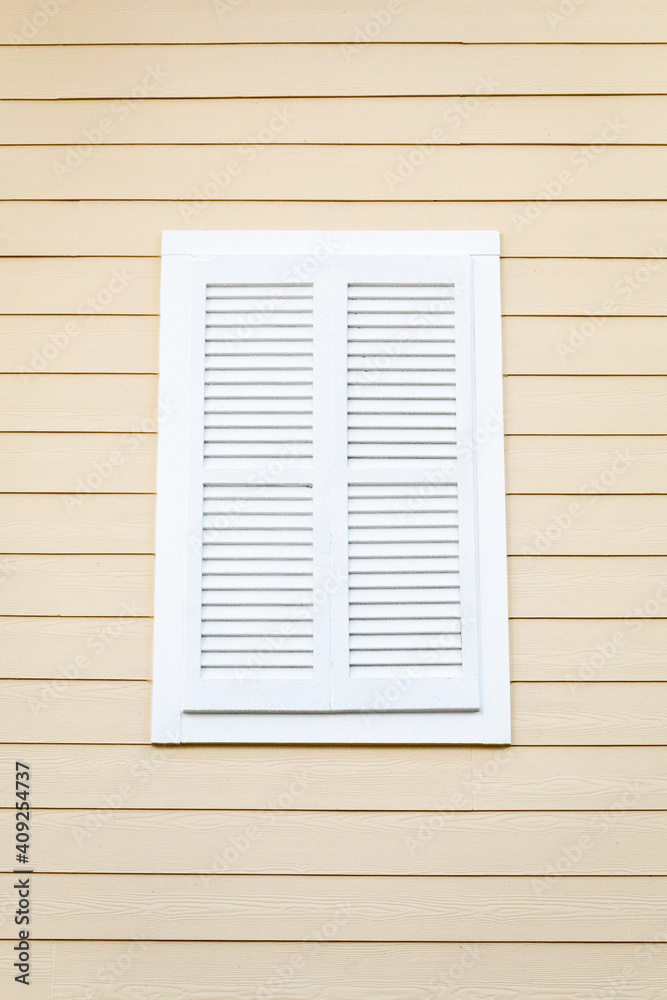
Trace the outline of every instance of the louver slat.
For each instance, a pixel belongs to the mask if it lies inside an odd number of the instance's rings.
[[[327,638],[314,597],[316,576],[323,574],[322,519],[318,512],[313,461],[315,438],[315,385],[325,367],[316,347],[315,285],[269,280],[285,268],[281,259],[248,260],[241,257],[213,264],[202,272],[200,308],[201,326],[199,381],[201,400],[198,431],[200,500],[198,512],[192,514],[201,544],[198,566],[192,558],[192,572],[198,575],[197,632],[189,635],[185,698],[190,711],[266,712],[286,710],[326,710],[328,703],[325,671]]]
[[[208,485],[204,490],[202,573],[202,645],[201,666],[208,669],[245,671],[266,668],[310,668],[313,664],[312,610],[313,555],[313,517],[312,488],[274,485],[241,488],[234,486]],[[267,599],[277,604],[268,631],[264,604]],[[243,616],[232,629],[230,621],[241,612]]]
[[[310,285],[215,284],[207,286],[204,407],[204,455],[206,459],[227,459],[239,463],[275,458],[312,458],[313,368],[313,291]]]
[[[458,551],[456,540],[450,543],[452,550],[444,555],[426,542],[418,555],[414,552],[414,544],[408,544],[405,556],[401,551],[406,541],[410,543],[413,530],[423,526],[424,531],[456,524],[455,508],[456,496],[455,487],[433,487],[428,497],[421,500],[418,487],[396,485],[385,488],[379,496],[373,486],[354,485],[349,488],[349,519],[369,541],[350,546],[349,572],[350,589],[355,598],[350,601],[350,616],[357,626],[350,640],[352,675],[362,672],[365,666],[381,664],[394,668],[404,665],[427,666],[443,663],[462,666],[460,624],[454,618],[437,634],[433,634],[432,621],[412,615],[416,606],[423,608],[440,586],[453,596],[459,593]],[[368,606],[374,602],[365,598],[366,593],[374,596],[382,592],[386,631],[382,637],[363,633],[360,622],[368,613]],[[402,630],[394,633],[393,616],[400,621],[410,617],[414,633],[408,637]],[[379,557],[375,554],[378,544],[391,545],[391,553]],[[400,602],[396,600],[396,592],[402,595]],[[367,508],[369,502],[374,505],[370,512]],[[428,637],[418,634],[429,631]],[[443,659],[443,649],[449,654]]]
[[[456,435],[455,413],[456,379],[453,285],[352,285],[348,288],[348,456],[351,460],[376,461],[395,459],[446,459],[455,455]]]
[[[475,642],[465,638],[464,595],[470,600],[470,580],[461,570],[461,439],[471,401],[465,394],[469,381],[468,333],[463,270],[452,267],[451,281],[443,261],[441,281],[418,280],[424,262],[409,266],[391,261],[374,267],[389,280],[360,282],[350,267],[347,285],[347,529],[349,656],[335,699],[339,709],[363,711],[413,711],[458,708],[477,709],[479,700]],[[465,485],[465,502],[469,504],[470,488]]]

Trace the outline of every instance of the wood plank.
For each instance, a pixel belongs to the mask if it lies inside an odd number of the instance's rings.
[[[551,556],[545,557],[509,556],[510,611],[513,618],[603,618],[638,619],[667,617],[667,558],[658,556]],[[8,616],[115,616],[120,615],[143,616],[151,614],[153,557],[146,555],[99,555],[79,554],[57,555],[8,554],[2,562],[3,596],[0,614]],[[636,622],[623,628],[638,631]]]
[[[225,808],[262,810],[277,814],[283,811],[300,810],[471,809],[471,751],[469,747],[414,747],[230,746],[122,746],[101,745],[33,746],[0,744],[0,759],[7,768],[28,753],[33,776],[31,800],[35,808],[136,809],[204,810]],[[625,775],[630,767],[651,764],[655,791],[646,808],[667,804],[667,757],[646,758],[649,751],[642,750],[643,758],[635,765],[631,752],[623,769],[614,773]],[[0,792],[2,807],[14,805],[13,789],[7,784]]]
[[[48,942],[40,942],[35,948],[31,949],[31,966],[29,982],[31,1000],[51,1000],[52,996],[51,987],[52,983],[54,943]],[[20,996],[25,996],[24,984],[15,981],[14,977],[21,973],[12,965],[16,960],[13,949],[4,949],[0,959],[0,975],[3,981],[3,991],[8,1000],[19,1000]]]
[[[50,681],[32,680],[0,680],[0,714],[3,738],[11,742],[38,743],[54,743],[80,741],[85,743],[148,742],[150,738],[150,684],[134,681],[104,681],[59,679]]]
[[[630,622],[602,619],[515,619],[510,622],[511,666],[513,679],[519,681],[559,680],[564,681],[649,680],[664,681],[667,641],[667,619],[640,619]]]
[[[5,199],[121,199],[184,199],[197,202],[184,216],[199,219],[199,229],[205,224],[207,201],[222,199],[407,201],[418,200],[535,200],[535,213],[541,214],[543,204],[561,197],[571,200],[609,200],[661,199],[667,162],[667,146],[602,146],[586,151],[542,145],[444,146],[421,149],[408,146],[267,145],[258,150],[219,145],[95,146],[86,159],[66,146],[3,147],[0,151],[0,182]]]
[[[155,491],[156,434],[133,434],[131,440],[124,434],[66,433],[0,433],[0,448],[3,458],[0,468],[0,492],[52,492],[73,493],[82,497],[107,489],[115,492],[146,493]],[[123,456],[123,461],[113,464],[119,454]]]
[[[2,678],[16,678],[142,680],[150,679],[152,667],[152,620],[139,618],[88,618],[0,617],[0,635],[5,655],[2,667]],[[512,679],[519,681],[548,681],[663,680],[665,671],[665,644],[667,637],[667,621],[646,619],[630,641],[623,630],[625,624],[606,619],[517,619],[510,622]]]
[[[389,143],[574,144],[600,143],[605,137],[617,144],[664,144],[665,96],[490,96],[495,86],[492,80],[478,95],[463,100],[459,97],[346,97],[179,99],[163,98],[136,102],[135,106],[119,100],[12,100],[0,102],[0,144],[81,144],[81,156],[91,153],[86,144],[216,144],[223,135],[227,143],[273,142],[277,143],[384,144]]]
[[[430,0],[424,0],[417,8],[389,2],[378,16],[370,0],[352,0],[343,8],[334,8],[324,0],[316,0],[305,10],[299,0],[283,0],[278,7],[269,0],[256,0],[251,6],[222,2],[216,7],[205,0],[195,0],[186,7],[146,0],[138,7],[131,5],[124,17],[119,17],[116,5],[108,0],[91,9],[85,0],[73,0],[46,19],[36,19],[30,0],[16,0],[0,19],[0,34],[12,43],[55,44],[214,42],[284,41],[301,42],[352,42],[356,39],[389,41],[544,42],[572,41],[593,42],[655,42],[667,40],[667,18],[659,0],[639,0],[630,11],[624,3],[605,4],[605,0],[590,0],[583,9],[574,7],[571,13],[559,14],[551,0],[517,0],[504,17],[489,0],[466,0],[465,4],[452,8]],[[548,16],[555,9],[556,21]]]
[[[368,39],[381,35],[385,41],[427,40],[462,41],[462,21],[459,11],[445,11],[432,0],[407,13],[400,3],[387,6],[379,22],[370,0],[351,0],[344,10],[335,9],[322,0],[316,0],[306,11],[298,0],[283,0],[278,8],[264,0],[253,3],[250,11],[242,5],[219,3],[217,8],[206,0],[193,0],[186,9],[173,3],[160,4],[155,0],[127,7],[123,18],[114,4],[102,3],[91,11],[83,0],[72,0],[45,24],[32,25],[33,10],[28,0],[17,0],[0,19],[0,35],[13,43],[55,44],[168,43],[268,41],[329,42],[354,41],[355,31],[364,30],[366,22],[372,22],[373,32]],[[27,17],[28,25],[22,29],[22,16]]]
[[[667,340],[661,319],[654,317],[612,317],[602,318],[543,316],[507,316],[504,322],[504,369],[506,374],[613,374],[624,375],[667,374]],[[0,315],[0,369],[6,373],[156,373],[158,369],[158,318],[150,316],[97,316],[87,318],[82,327],[79,318],[58,316]]]
[[[125,432],[120,454],[110,460],[122,466],[125,454],[136,450],[136,434],[155,432],[160,421],[169,419],[175,404],[168,400],[160,400],[161,410],[156,420],[157,378],[147,375],[6,374],[0,376],[0,429],[4,431],[54,431]],[[508,434],[566,435],[571,434],[661,435],[667,431],[667,376],[608,377],[598,376],[510,376],[505,379],[505,429]],[[629,460],[622,455],[611,462],[610,474],[621,480]]]
[[[96,975],[116,973],[115,986],[99,994],[107,1000],[120,983],[128,996],[141,996],[143,1000],[211,1000],[256,1000],[261,989],[269,996],[287,995],[286,988],[302,1000],[319,1000],[325,996],[373,1000],[419,1000],[435,991],[465,990],[472,996],[508,996],[515,1000],[581,1000],[582,995],[613,991],[630,978],[633,1000],[658,1000],[667,974],[667,953],[661,945],[645,947],[627,943],[513,943],[463,944],[418,942],[401,944],[345,943],[320,927],[310,939],[297,945],[274,942],[127,942],[123,947],[115,942],[56,942],[52,1000],[87,1000]]]
[[[571,683],[522,683],[513,685],[512,743],[519,745],[665,745],[664,719],[667,708],[667,683]],[[142,682],[71,680],[43,681],[29,680],[0,682],[0,718],[4,738],[11,742],[70,743],[74,741],[97,743],[149,742],[150,686]]]
[[[0,494],[0,552],[12,553],[152,553],[154,549],[154,499],[151,495],[93,494],[84,496],[73,494]]]
[[[561,555],[667,555],[667,496],[635,496],[575,495],[554,497],[535,496],[509,496],[507,503],[508,525],[508,550],[511,554],[528,556]]]
[[[654,317],[610,317],[604,318],[543,316],[537,317],[513,316],[505,318],[503,338],[504,370],[506,374],[621,375],[667,374],[667,338],[662,320]]]
[[[664,90],[664,67],[667,51],[664,45],[570,44],[526,44],[462,45],[433,42],[395,45],[379,41],[348,50],[329,44],[269,44],[216,44],[175,44],[111,45],[80,45],[64,47],[47,45],[6,47],[0,65],[0,94],[4,99],[129,98],[186,98],[308,96],[476,95],[492,86],[494,94],[545,95],[663,94]]]
[[[153,903],[171,883],[176,898],[182,886],[209,889],[212,875],[439,876],[646,876],[667,874],[664,846],[667,818],[666,812],[640,810],[642,795],[640,790],[627,793],[628,810],[596,812],[471,812],[207,811],[106,810],[102,817],[88,810],[40,810],[33,815],[33,864],[40,874],[40,899],[49,901],[38,931],[42,937],[131,937],[135,931],[120,924],[112,928],[98,927],[99,935],[67,920],[59,927],[51,927],[49,918],[55,917],[53,896],[60,893],[63,880],[44,873],[104,873],[110,892],[99,890],[100,898],[119,901],[114,893],[134,884],[155,885],[157,892],[145,894]],[[82,904],[80,893],[97,896],[88,878],[72,878],[67,885],[79,902],[69,915],[70,921]],[[14,811],[0,811],[0,826],[10,840],[15,820]],[[196,924],[179,929],[190,937],[197,937]],[[163,879],[137,880],[131,875],[162,875]],[[154,929],[172,936],[167,925]],[[10,872],[12,867],[11,857],[2,864]],[[165,877],[191,875],[187,881]],[[490,900],[496,895],[491,883]]]
[[[502,260],[503,311],[507,315],[550,315],[580,317],[573,323],[584,342],[589,341],[591,320],[603,331],[609,315],[630,316],[667,316],[667,294],[663,278],[664,258],[652,258],[653,251],[664,255],[665,249],[658,245],[643,259],[585,260],[574,258],[550,260],[515,258]],[[159,311],[159,258],[63,258],[30,257],[3,259],[0,268],[0,290],[5,314],[69,314],[86,310],[103,315],[141,314],[154,317]]]
[[[139,316],[32,316],[28,315],[14,316],[0,315],[0,371],[11,373],[76,372],[143,373],[156,373],[158,369],[158,324],[156,318]]]
[[[590,746],[564,747],[513,747],[502,750],[480,747],[472,748],[473,778],[472,786],[475,809],[522,809],[537,812],[550,809],[602,809],[613,827],[618,818],[637,805],[643,809],[657,808],[664,800],[664,793],[667,788],[667,748]]]
[[[67,315],[77,313],[82,316],[78,329],[85,330],[89,326],[85,315],[159,314],[159,259],[131,258],[31,258],[23,261],[19,259],[3,260],[0,269],[0,292],[3,297],[3,314],[29,314],[46,313]],[[71,329],[63,319],[63,330],[74,340]]]
[[[431,810],[460,811],[474,808],[484,810],[606,810],[616,816],[628,808],[627,790],[638,787],[642,809],[667,809],[667,746],[582,746],[440,747],[202,746],[24,745],[0,744],[0,763],[9,769],[27,753],[34,776],[31,796],[34,808],[103,810],[136,809],[190,810],[249,809],[275,813],[294,810]],[[0,792],[0,805],[7,809],[15,800],[8,782]]]
[[[649,246],[659,246],[667,226],[667,205],[664,201],[616,202],[549,202],[532,223],[527,214],[537,211],[522,202],[386,202],[231,201],[209,203],[206,208],[206,226],[212,229],[405,229],[446,230],[490,229],[500,231],[504,257],[645,257]],[[183,219],[183,203],[164,201],[78,201],[8,201],[0,202],[3,233],[2,249],[5,256],[124,256],[159,256],[162,230],[198,229],[198,217]],[[605,325],[610,331],[615,321],[611,316]],[[576,353],[583,360],[587,350]]]
[[[150,679],[152,666],[152,621],[140,618],[92,618],[0,617],[0,635],[5,653],[2,669],[3,678],[92,679]],[[664,678],[666,623],[663,619],[645,620],[630,642],[614,620],[562,619],[518,619],[510,622],[512,679],[522,681],[549,681],[660,680]]]
[[[572,377],[550,376],[520,376],[505,378],[505,431],[510,434],[572,434],[601,435],[664,434],[667,430],[667,379],[660,376],[609,376],[580,376]],[[621,480],[626,462],[621,455],[610,467],[610,474]]]
[[[501,265],[503,284],[503,311],[507,314],[530,315],[551,314],[573,316],[586,315],[586,319],[574,322],[575,330],[571,332],[572,342],[590,337],[591,316],[605,322],[608,315],[664,315],[667,311],[663,259],[665,245],[661,243],[647,249],[647,256],[643,261],[621,259],[612,261],[553,261],[538,259],[527,261],[516,259],[504,261]]]
[[[505,437],[507,486],[510,493],[661,493],[667,476],[667,443],[664,437],[634,436],[615,437],[518,435]],[[0,468],[0,492],[73,492],[83,495],[109,489],[115,492],[152,492],[155,487],[155,434],[136,434],[132,440],[132,451],[124,451],[125,436],[121,434],[69,433],[0,433],[0,450],[4,458]],[[108,456],[123,452],[123,463],[114,466]]]
[[[511,556],[509,560],[511,616],[522,618],[624,618],[665,617],[666,600],[664,579],[667,572],[666,557],[650,556],[571,556]],[[101,616],[127,614],[123,605],[134,601],[137,608],[132,615],[150,615],[153,559],[148,555],[32,555],[8,554],[2,563],[3,589],[2,615],[30,615]]]
[[[144,680],[150,679],[152,663],[152,620],[148,618],[114,618],[0,617],[0,638],[5,654],[1,670],[3,678],[18,678]]]
[[[105,482],[112,478],[114,469],[123,465],[127,456],[138,450],[137,436],[156,432],[160,417],[167,417],[167,403],[161,400],[162,410],[157,416],[157,377],[150,375],[118,375],[0,374],[0,428],[4,431],[59,431],[124,432],[118,454],[108,451],[110,469],[101,470],[93,467],[87,470],[83,480],[96,474]]]
[[[667,570],[667,560],[663,557],[622,557],[551,556],[546,558],[515,556],[509,558],[510,608],[513,617],[546,618],[623,618],[666,617],[667,604],[664,581]],[[3,562],[2,615],[110,616],[128,614],[123,607],[131,602],[134,616],[150,615],[153,559],[146,555],[8,555]]]
[[[544,436],[528,434],[505,437],[506,465],[506,485],[509,493],[581,493],[602,494],[662,493],[667,479],[667,441],[664,436]]]
[[[119,940],[144,937],[154,940],[305,940],[329,921],[335,929],[336,941],[647,941],[663,928],[665,880],[658,877],[594,878],[558,877],[552,880],[518,877],[377,877],[257,876],[158,876],[88,875],[75,878],[41,874],[41,890],[34,904],[36,937],[79,940],[84,939]]]
[[[667,684],[647,682],[633,684],[609,682],[593,684],[579,683],[512,684],[512,741],[522,745],[576,745],[616,745],[622,741],[627,745],[642,745],[661,744],[665,742],[665,713],[667,709]]]
[[[3,583],[0,598],[0,614],[7,616],[122,616],[139,617],[152,614],[153,573],[154,559],[148,555],[9,555],[1,559],[0,568]]]
[[[630,11],[624,2],[607,3],[603,0],[592,0],[583,5],[556,7],[551,0],[521,0],[513,5],[511,12],[502,12],[489,0],[466,0],[463,17],[463,41],[504,41],[523,42],[540,40],[544,42],[567,41],[599,42],[604,41],[626,42],[643,40],[647,42],[663,40],[667,29],[667,15],[658,0],[642,0]],[[641,24],[635,23],[634,15],[641,20]]]
[[[662,618],[667,616],[667,559],[660,557],[633,556],[585,557],[552,556],[544,558],[514,556],[509,558],[510,611],[511,617],[562,618],[604,618],[634,619],[631,623],[621,623],[621,630],[631,634],[640,628],[642,618]]]

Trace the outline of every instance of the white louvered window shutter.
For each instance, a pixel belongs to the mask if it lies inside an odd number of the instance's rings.
[[[167,233],[163,270],[160,390],[168,417],[160,424],[155,631],[154,739],[159,742],[507,742],[509,731],[499,320],[495,234],[379,233]]]
[[[332,682],[332,709],[341,710],[479,709],[480,705],[475,597],[476,589],[472,467],[459,443],[471,439],[470,260],[447,257],[351,257],[333,262],[335,311],[341,327],[334,340],[338,348],[335,391],[338,407],[348,415],[332,429],[337,446],[332,490],[341,511],[336,537],[340,562],[349,568],[348,592],[337,596],[337,631],[348,634],[347,649],[339,645]]]

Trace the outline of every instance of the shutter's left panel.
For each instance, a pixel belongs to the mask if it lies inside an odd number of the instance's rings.
[[[328,392],[327,282],[300,277],[299,261],[285,257],[241,257],[218,257],[192,266],[188,398],[188,478],[183,707],[184,712],[284,712],[325,711],[329,706],[329,614],[322,595],[329,562],[327,470],[321,469],[317,456],[326,455]]]

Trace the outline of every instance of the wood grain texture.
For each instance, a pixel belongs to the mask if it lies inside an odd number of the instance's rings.
[[[661,493],[667,472],[667,441],[664,436],[559,436],[515,435],[505,439],[507,488],[510,493],[619,493]],[[0,433],[0,447],[3,457],[0,467],[0,489],[4,492],[72,492],[82,495],[110,490],[114,492],[152,492],[155,488],[155,434],[134,434],[130,442],[122,433]],[[123,462],[114,465],[108,456],[123,453]]]
[[[512,687],[512,742],[516,745],[666,745],[664,719],[667,708],[667,686],[664,682],[544,683],[516,683]],[[12,742],[70,743],[76,740],[83,743],[148,743],[151,686],[142,682],[76,680],[5,680],[0,683],[0,721],[5,740]]]
[[[173,400],[157,400],[157,378],[151,375],[63,374],[0,374],[0,431],[123,432],[120,453],[110,461],[123,466],[126,454],[137,450],[136,435],[156,432],[159,422],[168,419],[178,404]],[[667,431],[667,376],[604,377],[600,376],[509,376],[504,382],[505,428],[508,434],[569,435],[664,435]],[[617,480],[622,480],[629,462],[623,452],[612,459],[608,472]]]
[[[0,708],[3,738],[11,742],[38,743],[53,743],[79,741],[87,743],[110,742],[148,742],[150,731],[150,691],[147,683],[58,679],[49,681],[29,680],[0,680]]]
[[[508,748],[432,747],[302,747],[222,746],[38,745],[28,747],[34,775],[32,798],[35,808],[103,810],[134,809],[188,810],[249,809],[280,813],[293,810],[338,810],[459,811],[474,808],[484,810],[605,810],[616,814],[628,807],[626,793],[638,786],[642,810],[667,809],[667,746],[513,746]],[[10,768],[27,751],[24,744],[0,744],[1,766]],[[0,805],[5,808],[14,805],[13,790],[7,785],[0,793]]]
[[[1,615],[76,616],[121,616],[140,617],[152,614],[153,578],[154,558],[148,555],[31,555],[14,554],[3,557],[0,567],[0,572],[3,582],[0,597],[0,611]]]
[[[513,680],[555,680],[579,682],[613,680],[665,680],[667,670],[665,650],[667,639],[667,619],[639,619],[627,622],[611,619],[515,619],[510,621],[511,672]]]
[[[504,260],[501,267],[504,315],[544,315],[582,317],[582,338],[587,339],[583,322],[591,323],[590,317],[598,317],[597,326],[604,329],[607,315],[634,316],[659,316],[667,313],[667,295],[664,278],[665,265],[663,257],[653,258],[647,245],[645,259],[581,260],[574,258],[550,260],[515,258]],[[159,258],[5,258],[0,265],[0,290],[5,314],[68,314],[86,311],[106,315],[142,314],[155,317],[159,312]],[[654,253],[665,254],[665,247],[653,247]]]
[[[571,495],[554,497],[542,496],[510,496],[507,501],[508,531],[508,551],[514,555],[538,556],[573,555],[667,555],[667,496],[641,496]]]
[[[31,799],[36,808],[137,809],[257,809],[276,813],[294,810],[444,809],[459,810],[472,808],[471,748],[395,747],[332,747],[192,746],[43,746],[30,746],[31,765],[35,772]],[[656,786],[657,802],[667,802],[667,759],[663,778],[662,758],[658,756],[652,769],[661,773]],[[26,750],[25,746],[0,744],[0,760],[8,767]],[[0,789],[0,803],[4,808],[14,803],[13,788]],[[646,764],[646,750],[640,763]]]
[[[527,556],[509,557],[510,614],[518,618],[606,618],[637,619],[666,617],[667,599],[667,558],[658,556],[589,556]],[[2,565],[3,586],[0,613],[7,615],[113,616],[118,615],[143,616],[151,613],[153,558],[148,555],[81,554],[53,555],[8,554]],[[640,627],[633,621],[619,626],[630,633]]]
[[[667,480],[665,230],[664,70],[667,17],[659,0],[541,0],[383,5],[292,0],[135,0],[56,3],[13,0],[0,11],[0,83],[1,150],[0,387],[0,637],[5,655],[0,686],[0,770],[25,757],[33,770],[35,903],[32,1000],[422,1000],[445,995],[467,1000],[658,999],[665,992],[667,945],[638,945],[664,934],[665,828],[667,813],[665,484]],[[148,743],[151,693],[152,512],[156,429],[178,401],[156,401],[160,232],[185,229],[495,229],[502,235],[508,521],[510,552],[513,745],[509,747],[152,746]],[[7,960],[15,894],[8,876],[0,900],[3,997],[22,996]],[[0,782],[2,838],[12,835],[12,788]]]
[[[629,636],[624,629],[625,623],[607,619],[514,619],[510,623],[512,679],[519,681],[662,681],[665,677],[665,642],[667,638],[667,623],[664,619],[642,620],[640,629]],[[5,653],[1,674],[5,678],[148,680],[152,671],[152,621],[147,618],[88,618],[0,617],[0,637]]]
[[[557,556],[545,557],[515,556],[509,558],[510,616],[521,618],[560,617],[583,618],[599,617],[623,619],[618,628],[630,637],[641,629],[641,619],[667,617],[667,558],[658,556],[639,556],[577,557]]]
[[[513,555],[667,555],[667,498],[663,496],[579,495],[559,496],[510,496],[507,501],[509,553]],[[101,494],[13,494],[0,494],[0,551],[7,553],[151,553],[154,545],[153,535],[154,499],[151,495]]]
[[[76,433],[15,432],[11,433],[0,433],[0,448],[3,458],[0,468],[0,491],[5,492],[48,492],[73,493],[83,499],[100,492],[150,493],[155,491],[156,435],[152,433],[125,434],[80,432]],[[116,461],[120,454],[123,461]]]
[[[629,745],[661,744],[665,742],[664,716],[667,709],[667,686],[663,683],[632,683],[572,684],[516,684],[512,686],[512,717],[513,741],[519,744],[541,745],[558,744],[614,745],[622,742]]]
[[[83,892],[90,899],[113,900],[118,873],[126,887],[144,882],[131,875],[193,876],[181,882],[166,877],[157,882],[157,899],[171,882],[174,893],[196,887],[211,888],[210,876],[246,875],[401,876],[466,876],[470,886],[477,877],[562,875],[601,876],[667,875],[664,847],[667,813],[642,810],[642,785],[625,792],[626,807],[596,812],[367,812],[283,810],[279,811],[159,811],[110,808],[104,811],[42,810],[35,812],[33,864],[40,871],[41,898],[49,898],[64,881],[41,882],[46,873],[106,874],[106,885],[77,877],[67,884],[72,893]],[[39,922],[39,935],[46,937],[131,936],[134,931],[119,925],[97,933],[67,924],[58,928]],[[0,828],[10,837],[15,813],[0,811]],[[196,926],[180,929],[196,939]],[[549,899],[550,883],[538,895]],[[153,904],[153,892],[145,893]]]
[[[243,97],[476,95],[487,91],[500,95],[661,95],[664,91],[664,66],[667,50],[666,45],[606,44],[527,44],[462,45],[432,42],[395,45],[378,42],[351,51],[329,44],[208,44],[152,44],[148,45],[77,45],[63,47],[50,45],[5,47],[0,65],[0,95],[5,99],[103,98],[120,99]]]
[[[667,748],[634,746],[617,747],[609,746],[511,747],[511,752],[478,747],[472,749],[472,790],[475,809],[513,808],[538,812],[551,809],[603,809],[612,821],[629,808],[654,809],[667,799],[662,797],[667,790]]]
[[[149,495],[104,494],[100,495],[54,494],[0,494],[0,551],[7,553],[151,553],[154,549],[154,498]]]
[[[30,994],[31,1000],[52,1000],[52,982],[54,942],[42,942],[32,953],[31,959]],[[0,959],[0,974],[3,978],[5,995],[10,1000],[17,1000],[26,993],[23,983],[18,983],[13,979],[18,972],[13,966],[15,959],[13,949],[6,949]],[[8,920],[8,915],[1,919]]]
[[[468,143],[549,144],[598,144],[604,132],[617,144],[664,144],[665,138],[663,123],[667,107],[666,96],[559,96],[511,97],[487,96],[491,85],[465,100],[458,97],[342,97],[186,99],[163,98],[133,102],[113,100],[3,101],[0,105],[1,145],[44,144],[217,144],[223,135],[225,142],[245,144],[253,142],[349,144],[432,143],[436,145]]]
[[[661,244],[667,224],[667,204],[661,201],[613,202],[575,201],[551,201],[535,216],[536,208],[519,201],[501,202],[449,202],[443,199],[426,203],[399,201],[336,202],[290,201],[214,201],[206,206],[205,223],[209,229],[399,229],[451,230],[488,229],[501,231],[503,257],[645,257],[649,247]],[[5,255],[30,256],[158,256],[162,231],[196,229],[203,224],[198,215],[184,219],[184,204],[171,201],[75,201],[0,201],[3,233],[2,250]],[[615,320],[610,316],[605,327],[612,331]],[[91,330],[100,317],[91,321]]]
[[[529,316],[506,316],[503,334],[504,368],[506,374],[613,374],[624,375],[667,374],[667,340],[660,317],[608,317],[598,322],[589,317]],[[158,320],[151,316],[106,316],[82,317],[0,315],[0,368],[5,373],[156,373],[158,369]]]
[[[278,8],[267,0],[256,0],[251,6],[222,3],[216,8],[205,0],[197,0],[186,7],[172,2],[165,4],[155,0],[126,6],[123,17],[109,0],[91,9],[84,0],[72,0],[46,23],[39,21],[32,31],[23,29],[21,18],[35,16],[29,0],[16,0],[0,20],[0,34],[13,43],[59,44],[213,42],[246,42],[250,41],[351,42],[360,36],[368,43],[381,37],[383,41],[547,42],[570,41],[654,42],[667,41],[667,18],[658,0],[640,0],[630,10],[625,3],[604,4],[604,0],[593,0],[584,7],[550,20],[548,15],[554,10],[551,0],[517,0],[510,11],[501,13],[490,0],[469,0],[454,7],[439,5],[436,0],[425,0],[418,7],[392,4],[383,8],[384,18],[379,18],[370,0],[353,0],[343,8],[334,8],[323,0],[317,0],[304,9],[299,0],[283,0]]]
[[[562,494],[573,493],[604,494],[663,493],[667,474],[667,438],[663,436],[617,436],[612,434],[601,436],[580,435],[577,429],[577,436],[510,435],[505,438],[506,464],[506,486],[509,493],[545,493]]]
[[[330,922],[337,941],[465,941],[474,939],[481,941],[649,941],[664,927],[664,878],[602,878],[554,877],[539,893],[534,879],[519,877],[377,877],[257,876],[142,876],[105,875],[67,876],[41,875],[39,897],[34,906],[37,935],[47,938],[124,940],[143,935],[153,940],[288,940],[302,942]]]
[[[667,431],[667,378],[656,376],[580,376],[570,377],[548,376],[516,376],[504,380],[505,428],[509,434],[606,435],[664,435]],[[627,461],[622,453],[610,465],[609,472],[617,481],[623,478]]]
[[[152,664],[152,620],[148,618],[68,618],[36,617],[0,617],[0,634],[4,655],[1,671],[3,678],[18,678],[144,680],[150,679]]]
[[[519,1000],[580,1000],[583,991],[618,990],[618,984],[630,979],[633,1000],[657,1000],[667,975],[667,953],[662,945],[642,949],[635,944],[490,943],[479,946],[452,943],[356,944],[329,939],[321,928],[317,936],[301,943],[127,942],[55,942],[52,1000],[88,1000],[94,976],[118,974],[96,991],[101,1000],[111,1000],[117,992],[119,967],[127,966],[120,981],[128,995],[137,994],[144,1000],[211,1000],[252,1000],[260,989],[279,996],[288,988],[302,1000],[319,1000],[325,996],[362,998],[368,1000],[419,1000],[435,990],[464,989],[473,995],[493,997],[503,993]]]
[[[126,317],[112,316],[13,316],[1,315],[0,320],[0,367],[2,372],[13,373],[76,372],[83,373],[105,372],[116,373],[156,373],[158,369],[158,324],[156,318],[137,316]]]
[[[94,467],[88,469],[85,475],[90,476],[97,472],[103,483],[111,479],[115,468],[123,466],[127,456],[138,450],[138,435],[156,433],[160,416],[167,415],[166,403],[158,414],[157,377],[149,375],[122,375],[0,374],[0,429],[4,431],[38,431],[123,432],[118,453],[107,452],[111,470],[106,476]]]
[[[5,314],[77,314],[81,316],[78,329],[85,331],[88,326],[88,316],[100,315],[148,314],[157,315],[159,311],[159,259],[123,258],[65,259],[33,258],[29,260],[9,259],[2,261],[0,268],[0,291],[3,297],[2,309]],[[66,319],[62,325],[67,330]]]
[[[667,146],[616,146],[608,143],[586,151],[547,145],[441,146],[428,148],[428,134],[426,152],[411,146],[267,145],[258,149],[223,145],[95,146],[83,154],[64,146],[3,147],[0,151],[0,181],[5,199],[174,199],[201,202],[182,216],[204,227],[206,201],[225,199],[399,201],[426,200],[542,200],[542,205],[560,197],[572,200],[610,200],[659,199],[663,197]]]
[[[503,325],[503,361],[505,374],[546,375],[554,374],[573,375],[667,375],[667,340],[662,317],[598,317],[514,316],[507,316]]]

